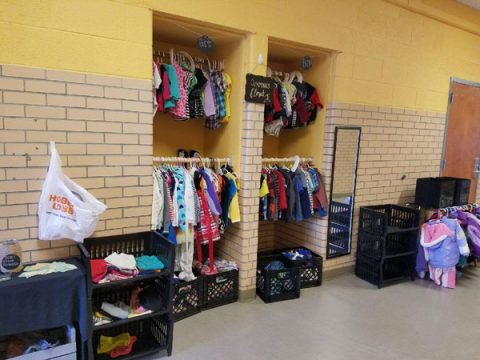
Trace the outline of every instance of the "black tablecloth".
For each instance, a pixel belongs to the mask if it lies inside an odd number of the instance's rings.
[[[16,276],[9,280],[0,282],[0,336],[15,334],[23,332],[40,330],[63,326],[77,322],[82,342],[87,341],[89,334],[88,329],[89,323],[85,269],[82,262],[74,257],[63,261],[75,265],[77,269],[65,272],[34,276],[28,279]]]

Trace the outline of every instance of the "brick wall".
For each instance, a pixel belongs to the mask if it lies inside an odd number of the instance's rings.
[[[334,259],[325,262],[325,270],[354,265],[358,224],[359,206],[388,203],[400,204],[413,201],[416,179],[420,177],[438,176],[440,164],[445,122],[445,113],[422,111],[415,111],[407,109],[346,104],[329,104],[327,112],[324,153],[322,169],[326,182],[326,187],[329,193],[333,154],[335,126],[358,126],[362,128],[356,192],[352,241],[352,254]],[[327,240],[327,218],[321,219],[316,217],[300,223],[289,223],[277,222],[274,226],[275,247],[299,245],[307,246],[325,257]],[[264,243],[262,238],[258,243]]]
[[[263,105],[245,103],[242,127],[242,141],[240,166],[240,187],[239,198],[241,217],[241,222],[230,226],[218,244],[218,248],[221,254],[236,261],[240,266],[240,291],[251,291],[255,289],[256,283],[256,261],[258,249],[259,228],[258,215],[259,202],[258,191],[258,180],[261,169],[261,159],[263,139]]]
[[[87,189],[100,200],[108,204],[108,210],[102,215],[94,236],[110,235],[133,232],[149,229],[151,202],[152,126],[150,81],[101,76],[88,74],[3,65],[0,72],[0,239],[14,238],[21,241],[25,261],[36,260],[66,256],[75,251],[71,241],[37,241],[37,204],[49,161],[48,142],[54,140],[61,155],[65,174]]]

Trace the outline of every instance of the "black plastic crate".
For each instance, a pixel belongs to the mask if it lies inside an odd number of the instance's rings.
[[[187,318],[200,312],[203,301],[202,297],[203,289],[203,276],[197,276],[197,279],[190,281],[179,281],[175,283],[175,288],[173,302],[173,312],[174,320],[177,321]]]
[[[384,205],[361,207],[360,212],[359,231],[367,232],[373,234],[385,236],[386,234],[398,231],[413,230],[419,227],[419,223],[420,215],[419,210],[412,208],[395,205],[388,204]]]
[[[119,301],[121,301],[128,305],[130,305],[132,291],[138,287],[142,288],[146,286],[153,286],[158,287],[161,298],[162,309],[157,310],[154,312],[168,312],[168,295],[169,291],[168,286],[168,279],[164,278],[155,278],[120,287],[110,287],[100,288],[93,292],[92,297],[92,304],[93,310],[100,310],[102,302],[107,302],[113,304]]]
[[[351,220],[350,218],[352,213],[352,207],[350,204],[346,204],[339,202],[332,201],[330,207],[329,218],[331,222],[339,223],[340,224],[349,225]]]
[[[256,290],[257,294],[263,301],[267,303],[298,298],[300,295],[301,284],[300,277],[300,271],[299,267],[286,260],[283,255],[270,255],[258,259],[257,263]],[[284,263],[286,268],[281,270],[266,270],[265,266],[273,260],[278,260]]]
[[[97,350],[101,335],[113,337],[125,332],[137,337],[136,341],[133,345],[132,350],[128,355],[120,357],[121,359],[128,358],[128,359],[140,357],[155,353],[163,350],[167,350],[168,344],[168,339],[167,334],[172,325],[170,320],[167,315],[158,315],[160,316],[146,318],[138,321],[127,323],[100,331],[93,334],[92,338],[94,359],[105,360],[112,358],[107,354],[97,354]]]
[[[454,180],[455,182],[455,188],[453,204],[451,205],[465,205],[469,203],[469,197],[471,181],[470,179],[457,178],[449,177],[442,177],[442,179],[450,180]]]
[[[456,181],[453,178],[441,177],[436,178],[420,178],[416,180],[415,203],[423,207],[440,208],[454,206]]]
[[[379,260],[386,257],[398,256],[399,254],[412,253],[417,251],[417,244],[418,230],[413,231],[405,232],[400,232],[388,234],[386,236],[374,234],[362,231],[359,232],[358,238],[357,251],[360,256],[367,256]]]
[[[297,247],[281,251],[284,258],[293,265],[298,267],[300,271],[301,288],[306,288],[318,286],[322,285],[322,280],[323,260],[322,256],[310,250],[303,247]],[[312,255],[312,259],[301,259],[291,260],[286,257],[282,252],[287,251],[297,250],[298,249],[304,249],[309,251]]]
[[[387,259],[378,261],[367,257],[357,256],[355,268],[355,272],[356,276],[380,288],[382,288],[386,282],[391,282],[409,278],[413,281],[415,278],[415,255]]]
[[[208,309],[224,305],[238,301],[239,289],[239,274],[238,270],[228,270],[212,275],[203,275],[203,292],[202,297],[203,301],[201,307],[203,309]]]
[[[328,243],[329,245],[327,249],[328,252],[327,257],[330,258],[342,255],[349,253],[350,240],[350,236],[349,225],[339,224],[334,222],[330,222],[328,230]]]

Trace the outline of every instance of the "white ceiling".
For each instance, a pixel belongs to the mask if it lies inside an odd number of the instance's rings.
[[[480,0],[457,0],[457,1],[480,11]]]

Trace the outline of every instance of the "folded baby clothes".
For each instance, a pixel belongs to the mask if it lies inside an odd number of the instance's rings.
[[[137,257],[136,260],[136,265],[140,271],[144,270],[142,271],[156,270],[160,270],[164,268],[164,266],[163,262],[159,260],[156,256],[152,256],[144,255],[143,256]]]
[[[107,302],[102,302],[101,309],[101,310],[115,318],[120,319],[127,319],[129,314],[129,309],[128,305],[127,305],[122,302],[118,302],[114,304],[111,304]]]
[[[123,253],[117,254],[119,253],[114,252],[106,258],[105,257],[105,261],[109,264],[114,266],[120,269],[131,270],[137,269],[136,268],[136,264],[135,257],[132,255],[127,254]]]

